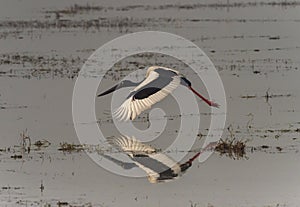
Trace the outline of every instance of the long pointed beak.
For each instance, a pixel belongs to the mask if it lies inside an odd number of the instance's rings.
[[[98,95],[98,97],[106,95],[113,92],[117,89],[118,85],[116,85],[111,88]]]
[[[204,101],[210,106],[214,107],[219,108],[219,104],[215,103],[211,101],[210,101],[196,91],[190,86],[189,87],[190,90]]]

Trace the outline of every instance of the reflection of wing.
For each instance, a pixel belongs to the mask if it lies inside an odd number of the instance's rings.
[[[118,148],[129,156],[134,162],[134,163],[148,174],[149,181],[153,183],[171,180],[177,177],[181,171],[180,165],[175,161],[169,157],[162,153],[157,152],[157,150],[150,146],[142,143],[134,138],[124,137],[118,138],[110,138],[108,141],[114,146]]]
[[[146,79],[135,88],[129,95],[122,105],[116,110],[114,114],[118,119],[126,121],[130,119],[133,120],[140,114],[147,109],[151,108],[151,106],[165,98],[169,94],[180,85],[180,78],[177,71],[170,69],[156,66],[148,68]]]
[[[109,137],[111,138],[108,138],[109,143],[118,148],[122,151],[131,156],[132,158],[133,156],[133,154],[147,154],[154,153],[156,150],[150,146],[142,143],[137,140],[134,138],[130,138],[126,136],[122,137],[116,138]]]

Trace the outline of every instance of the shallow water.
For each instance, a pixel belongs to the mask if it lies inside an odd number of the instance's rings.
[[[0,151],[0,206],[58,206],[58,202],[67,206],[245,206],[300,206],[299,158],[300,100],[299,82],[300,28],[299,2],[279,1],[242,1],[241,5],[233,2],[189,1],[182,3],[171,1],[160,2],[110,1],[101,2],[91,1],[87,3],[64,1],[6,1],[0,2],[0,122],[1,140],[0,149],[10,148],[17,151]],[[86,59],[99,47],[108,41],[127,33],[145,30],[158,30],[178,34],[194,42],[208,55],[218,70],[225,87],[227,102],[227,119],[223,139],[234,137],[238,140],[247,140],[246,158],[234,160],[216,153],[202,164],[196,163],[182,178],[172,182],[157,185],[149,184],[147,180],[122,177],[111,173],[98,166],[83,152],[64,153],[57,150],[62,142],[79,143],[72,121],[72,93],[76,76]],[[111,86],[126,74],[136,68],[140,69],[154,60],[150,57],[142,57],[124,60],[108,74],[99,91]],[[98,120],[107,136],[116,135],[109,113],[109,99],[101,99],[96,102]],[[166,109],[174,100],[170,97],[157,105],[167,111],[167,118],[170,122],[168,131],[164,133],[164,140],[171,140],[176,134],[176,128],[180,120],[175,111]],[[38,151],[32,149],[30,153],[18,151],[21,140],[20,135],[26,128],[33,144],[37,140],[48,140],[51,145]],[[200,134],[206,135],[209,119],[209,109],[199,100],[201,120]],[[188,69],[179,68],[196,84],[196,88],[203,92],[201,81],[197,80]],[[180,63],[157,57],[158,63],[179,67]],[[145,114],[134,124],[140,128],[146,128]],[[166,145],[166,141],[158,140],[153,143],[159,147]],[[15,155],[22,155],[22,158],[10,158]],[[144,75],[141,71],[139,78]]]

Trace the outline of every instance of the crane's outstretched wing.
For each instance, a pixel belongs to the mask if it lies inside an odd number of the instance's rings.
[[[152,107],[151,106],[165,98],[167,96],[180,85],[180,78],[177,71],[170,69],[157,67],[157,68],[150,70],[145,80],[134,89],[129,95],[122,105],[115,111],[113,115],[120,120],[126,121],[129,120],[133,120],[144,111]]]

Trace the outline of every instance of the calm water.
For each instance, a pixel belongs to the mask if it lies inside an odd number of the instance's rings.
[[[300,96],[299,82],[300,28],[300,6],[298,1],[240,1],[236,3],[232,1],[185,1],[181,3],[177,1],[138,1],[107,1],[103,2],[93,1],[86,3],[71,1],[14,1],[5,0],[0,3],[0,137],[0,149],[11,148],[10,152],[0,150],[0,206],[58,206],[58,202],[71,206],[243,206],[300,206],[299,160]],[[134,179],[115,175],[99,167],[83,152],[64,153],[58,150],[61,142],[78,143],[72,120],[72,93],[77,74],[86,59],[99,47],[108,41],[127,33],[145,30],[160,30],[180,35],[194,42],[208,55],[218,70],[225,87],[228,108],[226,125],[231,131],[224,130],[223,139],[233,136],[239,140],[247,140],[247,158],[236,160],[215,154],[202,164],[196,163],[182,178],[170,183],[155,185],[148,183],[147,179]],[[115,83],[127,73],[150,63],[162,64],[180,67],[180,63],[165,57],[156,58],[143,56],[125,60],[110,71],[99,90],[105,89]],[[116,134],[114,127],[110,121],[108,99],[103,99],[96,102],[97,114],[107,137]],[[52,144],[48,147],[37,150],[34,146],[30,153],[20,152],[18,146],[21,142],[20,135],[26,128],[33,144],[37,140],[47,140]],[[168,119],[173,118],[162,140],[171,140],[175,135],[180,119],[171,109],[167,114]],[[200,134],[206,135],[209,118],[209,109],[199,101],[201,118]],[[202,85],[187,69],[182,69],[189,79],[200,84],[196,86],[199,90]],[[163,108],[173,103],[169,97],[157,106]],[[141,119],[134,124],[143,130],[148,124]],[[252,151],[251,147],[260,147],[264,145],[270,147]],[[22,159],[15,159],[10,156],[23,154]],[[158,140],[155,144],[159,146],[167,141]],[[121,72],[121,68],[128,68],[127,72]],[[142,71],[137,78],[144,76]]]

